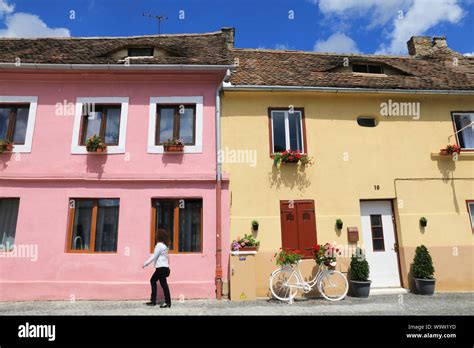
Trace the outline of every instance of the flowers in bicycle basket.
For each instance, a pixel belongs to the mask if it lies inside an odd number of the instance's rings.
[[[233,241],[231,247],[232,251],[237,251],[241,249],[245,249],[249,250],[250,249],[254,249],[256,250],[259,246],[260,242],[255,239],[252,235],[249,235],[245,234],[243,238],[237,237],[237,239]]]
[[[337,263],[336,260],[337,255],[341,255],[340,250],[336,246],[329,243],[324,244],[317,244],[312,247],[313,251],[313,256],[317,264],[319,265],[323,264],[327,266],[335,267]]]
[[[282,248],[279,253],[275,253],[276,261],[277,265],[291,265],[295,264],[300,260],[302,259],[303,255],[303,253],[299,250],[294,250],[286,248]]]

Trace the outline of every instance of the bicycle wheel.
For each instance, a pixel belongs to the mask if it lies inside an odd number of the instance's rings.
[[[328,270],[323,273],[321,278],[318,283],[318,289],[322,296],[328,300],[333,301],[337,301],[343,299],[346,295],[348,291],[348,283],[347,279],[341,272],[332,270]]]
[[[289,301],[295,297],[297,293],[297,288],[293,287],[301,282],[300,281],[298,273],[293,270],[289,268],[280,268],[272,273],[269,280],[270,284],[270,288],[273,295],[276,299],[283,301]]]

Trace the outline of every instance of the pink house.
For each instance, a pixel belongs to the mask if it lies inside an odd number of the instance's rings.
[[[216,120],[219,116],[219,91],[232,63],[228,49],[233,43],[233,29],[223,29],[217,33],[114,38],[0,39],[0,141],[0,215],[0,300],[147,299],[149,295],[149,278],[153,269],[140,267],[154,248],[154,229],[161,226],[172,232],[169,284],[173,298],[212,298],[220,294],[228,263],[228,180],[220,174],[216,161]],[[98,153],[88,139],[95,133],[107,147],[105,151]],[[165,146],[168,140],[182,139],[184,147],[175,147],[175,153]]]

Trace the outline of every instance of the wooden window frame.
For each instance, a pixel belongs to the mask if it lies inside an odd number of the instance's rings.
[[[457,145],[460,146],[459,135],[458,131],[456,127],[455,119],[455,115],[464,114],[474,114],[474,111],[453,111],[452,110],[451,115],[452,124],[456,142]],[[459,147],[461,148],[461,152],[474,152],[474,148],[463,148]]]
[[[21,198],[19,197],[0,197],[0,200],[18,200],[18,208],[16,225],[15,232],[15,240],[16,238],[16,232],[18,225],[19,216],[20,210],[20,206]],[[0,251],[0,252],[4,253],[8,253],[14,251],[14,249],[9,249],[11,250],[5,249],[5,245],[4,245],[0,243],[0,247],[1,245],[3,250]]]
[[[122,121],[121,118],[121,104],[100,104],[94,106],[94,112],[101,111],[102,115],[100,129],[98,136],[103,140],[104,144],[111,146],[118,146],[120,142],[120,125]],[[117,143],[106,143],[105,138],[107,118],[107,113],[108,109],[117,109],[120,111],[119,116],[118,132]],[[89,117],[88,113],[82,116],[80,132],[80,145],[85,147],[87,140],[87,129]]]
[[[69,206],[68,211],[69,211],[68,218],[68,231],[67,235],[68,237],[66,245],[66,253],[89,254],[117,254],[117,251],[113,252],[101,252],[95,251],[95,241],[96,235],[97,221],[98,201],[102,199],[112,199],[119,200],[119,210],[120,208],[120,198],[92,198],[83,197],[79,198],[70,198],[68,202]],[[92,216],[91,222],[90,241],[90,250],[78,250],[72,249],[72,240],[74,225],[75,209],[75,205],[71,205],[71,201],[93,201]],[[117,243],[118,241],[118,230],[117,232]]]
[[[25,141],[21,143],[17,142],[13,143],[13,137],[16,125],[16,121],[17,111],[19,108],[23,108],[28,107],[29,110],[31,104],[27,103],[13,103],[15,104],[9,103],[0,103],[0,108],[8,108],[10,109],[10,113],[9,117],[7,130],[6,139],[0,139],[3,140],[7,140],[11,141],[14,145],[25,145],[26,141],[26,129],[25,132]],[[29,121],[29,113],[28,115],[28,123]]]
[[[287,112],[289,111],[288,107],[268,107],[268,117],[269,139],[269,147],[270,145],[269,151],[270,157],[273,158],[275,154],[273,151],[274,148],[273,143],[273,125],[272,112],[276,111],[280,111]],[[294,107],[293,110],[301,113],[301,123],[302,131],[301,129],[303,139],[302,140],[303,149],[302,154],[308,154],[307,142],[306,137],[305,113],[303,107]],[[286,132],[286,126],[285,124],[285,134]]]
[[[164,108],[168,109],[172,108],[174,109],[173,126],[173,139],[179,139],[180,137],[179,133],[180,125],[180,114],[179,112],[180,106],[184,106],[184,108],[188,108],[193,110],[193,143],[185,143],[185,146],[196,146],[196,104],[157,104],[156,115],[155,145],[156,146],[162,146],[164,141],[168,139],[160,139],[160,126],[161,128],[160,120],[161,122],[160,110]]]
[[[474,233],[474,225],[473,227],[474,221],[472,221],[472,218],[470,204],[474,204],[474,200],[466,200],[466,205],[469,217],[469,218],[471,225],[472,233]]]
[[[383,223],[381,214],[370,214],[369,216],[371,228],[372,250],[374,252],[385,252],[386,250],[385,246],[384,233]],[[375,250],[374,245],[374,240],[382,240],[383,242],[383,250]],[[374,238],[373,228],[375,227],[380,227],[382,230],[382,237],[380,237]],[[376,226],[372,225],[372,216],[379,216],[380,218],[381,225],[380,226]]]
[[[152,198],[151,203],[151,218],[150,241],[150,253],[153,253],[156,244],[155,241],[156,212],[155,201],[170,201],[175,203],[174,209],[173,224],[174,231],[173,232],[173,240],[174,242],[173,249],[169,249],[170,254],[203,254],[203,217],[204,205],[202,197],[189,197],[187,198]],[[200,234],[200,250],[191,252],[179,252],[179,211],[180,209],[178,204],[180,200],[201,200],[201,219],[200,223],[201,227]]]

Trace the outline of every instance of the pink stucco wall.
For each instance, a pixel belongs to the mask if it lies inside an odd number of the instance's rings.
[[[203,252],[198,254],[174,254],[170,256],[171,270],[169,281],[173,298],[210,298],[215,296],[214,274],[215,270],[216,199],[215,182],[215,91],[224,74],[125,74],[26,74],[16,75],[1,73],[0,78],[0,95],[21,96],[38,96],[38,106],[31,154],[0,155],[0,197],[21,197],[15,244],[28,245],[35,244],[38,248],[38,260],[34,262],[27,258],[0,258],[0,300],[63,299],[145,299],[149,297],[149,278],[153,270],[152,266],[143,270],[141,266],[149,254],[150,245],[151,199],[162,197],[172,198],[201,197],[203,201]],[[75,103],[77,97],[129,97],[129,107],[126,144],[126,154],[92,155],[71,155],[71,144],[74,116],[55,116],[55,104],[64,100]],[[199,154],[186,154],[179,156],[147,153],[149,98],[163,96],[204,96],[203,152]],[[117,254],[72,254],[66,252],[68,202],[71,197],[121,198]],[[229,193],[226,181],[223,192],[223,269],[227,278]]]

